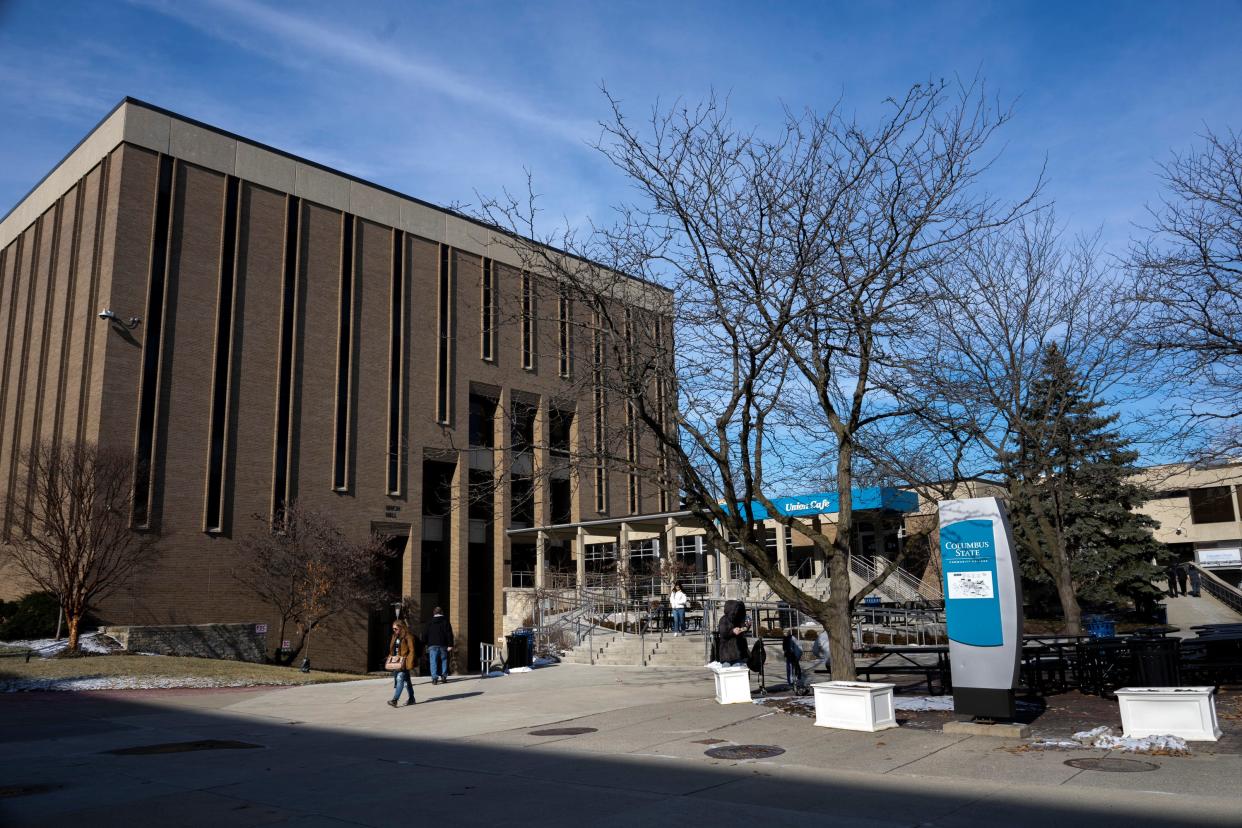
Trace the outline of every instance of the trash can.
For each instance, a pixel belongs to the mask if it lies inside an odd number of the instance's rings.
[[[1180,639],[1171,637],[1161,638],[1135,638],[1130,641],[1130,649],[1134,660],[1136,677],[1139,684],[1146,687],[1176,687],[1180,685]]]
[[[524,636],[527,642],[527,662],[528,666],[533,666],[534,662],[534,655],[535,631],[531,628],[520,627],[514,630],[514,634]]]
[[[506,665],[509,669],[531,667],[530,650],[530,637],[525,634],[514,632],[506,637],[507,649],[507,656]]]
[[[1112,617],[1104,615],[1089,615],[1084,617],[1084,622],[1087,633],[1092,638],[1111,638],[1115,636],[1115,621]]]

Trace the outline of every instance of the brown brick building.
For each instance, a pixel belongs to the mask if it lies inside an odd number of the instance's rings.
[[[590,359],[583,309],[537,273],[523,271],[512,245],[492,227],[132,99],[125,99],[0,224],[0,490],[22,486],[20,454],[37,442],[78,438],[126,448],[135,457],[135,524],[162,536],[165,555],[141,583],[99,607],[100,618],[117,625],[271,621],[270,614],[234,581],[238,538],[290,498],[330,514],[352,537],[381,532],[401,554],[392,590],[419,599],[423,613],[441,602],[471,654],[499,634],[511,572],[533,568],[531,547],[511,545],[507,528],[666,509],[671,496],[619,467],[581,474],[571,457],[591,439],[593,402],[581,396],[575,349]],[[377,612],[339,623],[316,646],[316,665],[360,669],[378,657],[367,638],[383,637],[387,618]],[[654,320],[668,311],[669,293],[634,279],[631,302]],[[0,568],[0,593],[9,598],[26,588],[11,568]],[[142,320],[132,332],[96,316],[103,309]],[[496,483],[487,498],[469,497],[473,484]]]

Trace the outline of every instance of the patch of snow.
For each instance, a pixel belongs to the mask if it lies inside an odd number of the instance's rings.
[[[518,667],[516,668],[512,668],[507,672],[511,673],[526,673],[533,672],[533,667]]]
[[[779,702],[786,704],[793,704],[813,708],[815,704],[814,697],[774,697],[766,696],[762,697],[752,698],[752,704],[762,705]]]
[[[0,681],[0,692],[11,693],[33,691],[64,691],[68,692],[110,690],[240,687],[258,686],[262,683],[246,680],[233,680],[202,677],[126,676],[46,678],[32,679],[15,679]]]
[[[49,658],[66,650],[68,646],[68,637],[57,639],[53,638],[0,642],[6,646],[33,650],[39,656],[43,658]],[[83,633],[78,640],[81,651],[94,654],[106,654],[118,651],[120,647],[112,639],[97,633]]]
[[[534,661],[532,667],[545,667],[560,663],[560,659],[549,657],[537,657]]]
[[[893,695],[893,705],[895,710],[912,711],[954,711],[953,697],[948,695],[938,696],[924,696],[910,697]]]
[[[507,674],[503,671],[491,671],[486,674],[486,677],[491,678],[498,677],[502,677]]]
[[[1119,750],[1125,752],[1145,753],[1164,752],[1176,754],[1190,753],[1190,748],[1184,739],[1170,735],[1153,735],[1139,738],[1114,736],[1109,726],[1102,726],[1089,730],[1076,733],[1070,738],[1083,747]]]

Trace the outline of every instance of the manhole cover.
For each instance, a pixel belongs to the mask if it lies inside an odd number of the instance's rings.
[[[528,732],[530,736],[570,736],[596,732],[599,729],[588,727],[567,727],[563,728],[554,728]]]
[[[1126,773],[1131,772],[1144,772],[1157,770],[1161,766],[1140,760],[1109,758],[1081,758],[1066,760],[1063,764],[1079,769],[1106,772]]]
[[[732,745],[728,746],[709,749],[705,751],[706,755],[715,758],[733,760],[760,759],[771,758],[783,754],[785,750],[776,746],[766,745]]]
[[[219,740],[209,739],[204,740],[129,747],[104,752],[115,755],[155,755],[201,751],[216,750],[247,749],[260,749],[261,745],[232,740]]]
[[[54,790],[61,787],[57,785],[43,784],[36,783],[34,784],[21,784],[0,786],[0,798],[10,798],[42,793]]]

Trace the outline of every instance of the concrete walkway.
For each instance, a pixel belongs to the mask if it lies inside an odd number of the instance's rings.
[[[1064,760],[1104,756],[1104,751],[1028,751],[1020,743],[908,728],[870,734],[814,728],[810,721],[757,705],[717,706],[702,670],[560,666],[502,678],[462,679],[436,688],[420,682],[416,707],[392,709],[384,704],[392,686],[384,680],[267,690],[16,694],[0,697],[0,825],[394,825],[679,826],[738,820],[758,825],[911,826],[1237,826],[1242,807],[1242,755],[1199,752],[1189,757],[1139,757],[1159,767],[1143,773],[1104,773],[1067,767]],[[258,747],[147,755],[115,755],[116,749],[205,739],[230,740]],[[703,755],[709,747],[733,744],[778,745],[786,753],[764,761],[725,761]],[[561,727],[593,728],[579,735],[532,735],[532,731]]]
[[[1233,610],[1206,592],[1202,592],[1200,597],[1182,596],[1175,598],[1165,598],[1164,603],[1167,608],[1168,623],[1180,628],[1179,637],[1194,637],[1197,633],[1190,628],[1197,625],[1228,623],[1242,623],[1242,615]]]

